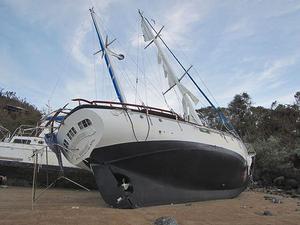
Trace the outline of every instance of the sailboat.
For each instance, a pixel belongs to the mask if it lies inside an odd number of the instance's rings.
[[[118,75],[115,71],[111,62],[111,57],[125,58],[110,50],[108,41],[104,42],[97,23],[94,10],[90,9],[91,16],[97,35],[103,58],[105,62],[119,102],[97,101],[91,101],[83,99],[73,99],[80,104],[68,113],[57,130],[53,132],[55,142],[53,146],[57,147],[72,164],[91,170],[94,175],[98,188],[103,198],[108,205],[118,208],[128,208],[216,199],[232,198],[240,194],[247,186],[251,172],[252,158],[244,144],[222,112],[216,108],[197,84],[189,72],[172,52],[160,35],[162,29],[157,32],[147,18],[139,11],[144,41],[148,43],[147,47],[152,44],[157,48],[158,60],[162,67],[169,86],[167,92],[176,87],[182,97],[182,104],[184,115],[182,116],[173,111],[142,105],[127,103]],[[227,129],[226,131],[212,128],[206,125],[197,113],[195,109],[198,99],[181,81],[184,76],[189,78],[200,92],[208,101],[216,112]],[[168,60],[165,50],[168,50],[183,69],[183,75],[178,77]]]

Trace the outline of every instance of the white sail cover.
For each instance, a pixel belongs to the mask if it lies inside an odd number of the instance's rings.
[[[183,109],[185,116],[191,119],[195,122],[199,124],[203,124],[202,123],[197,114],[192,103],[196,104],[199,102],[198,98],[194,95],[182,84],[179,81],[168,61],[166,57],[161,48],[160,44],[146,22],[142,16],[142,18],[141,25],[144,38],[144,42],[153,41],[159,51],[157,53],[158,63],[162,65],[164,72],[165,77],[168,79],[168,83],[169,87],[177,86],[179,90],[182,95],[182,103]]]

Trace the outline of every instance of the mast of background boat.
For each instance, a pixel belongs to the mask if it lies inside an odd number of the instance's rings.
[[[99,31],[98,25],[94,17],[95,13],[93,9],[93,8],[90,9],[90,11],[93,22],[97,35],[102,53],[105,60],[106,65],[108,69],[112,82],[118,98],[121,103],[126,103],[126,100],[120,85],[119,86],[119,81],[117,76],[113,69],[109,55],[107,52],[106,47],[104,43],[101,35]]]
[[[142,18],[144,18],[147,23],[155,33],[160,40],[161,40],[164,45],[174,58],[180,66],[188,76],[193,83],[200,92],[208,102],[218,115],[222,121],[224,125],[229,125],[231,130],[232,130],[237,134],[234,128],[230,122],[227,119],[221,110],[217,109],[215,106],[206,95],[203,91],[198,85],[188,71],[182,64],[176,56],[172,51],[161,37],[159,34],[152,25],[147,18],[143,16],[140,10],[139,9],[139,13]]]

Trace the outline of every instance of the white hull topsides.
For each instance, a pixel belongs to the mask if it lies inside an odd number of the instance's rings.
[[[148,141],[150,145],[152,141],[175,141],[194,142],[208,145],[221,147],[239,154],[245,160],[250,172],[251,158],[248,154],[247,150],[241,140],[228,133],[176,119],[163,117],[130,110],[125,110],[121,108],[114,108],[110,109],[106,108],[89,107],[78,109],[66,117],[57,134],[58,143],[69,150],[64,152],[66,158],[76,165],[83,166],[82,161],[90,157],[93,150],[98,148],[125,143]],[[82,126],[82,121],[89,121],[91,122],[83,122],[87,126]]]
[[[44,143],[44,139],[40,137],[32,137],[16,136],[9,142],[0,142],[0,161],[5,162],[11,162],[25,164],[34,164],[35,160],[34,155],[36,151],[38,154],[38,164],[41,165],[58,166],[58,161],[56,156],[54,152],[49,149],[46,144],[38,144],[39,141]],[[77,168],[72,164],[64,157],[62,157],[64,167]],[[15,143],[14,140],[22,140],[31,141],[31,143],[29,144]]]

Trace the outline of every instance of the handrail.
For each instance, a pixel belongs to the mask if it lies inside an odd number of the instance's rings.
[[[112,105],[116,105],[125,106],[125,108],[129,109],[131,109],[127,107],[135,107],[139,110],[137,111],[141,111],[140,107],[141,108],[146,110],[155,111],[160,111],[164,113],[172,115],[176,117],[176,121],[178,119],[186,122],[198,127],[203,127],[209,130],[209,131],[213,131],[219,133],[223,133],[223,131],[210,127],[203,125],[199,125],[199,124],[184,120],[182,117],[175,112],[174,112],[167,110],[154,107],[148,107],[150,106],[132,104],[128,103],[124,103],[108,101],[100,101],[94,100],[96,101],[91,101],[84,99],[78,98],[76,99],[72,99],[72,101],[77,101],[81,106],[81,102],[84,102],[91,105],[104,104],[109,104],[112,108]],[[226,134],[228,134],[236,138],[240,139],[241,138],[234,133],[230,132]],[[119,109],[124,109],[124,107],[122,108]]]
[[[11,138],[9,139],[11,139],[15,136],[17,135],[22,136],[32,136],[34,132],[38,132],[36,131],[40,128],[32,125],[20,125],[19,127],[15,129],[15,130],[11,136]]]
[[[0,138],[0,141],[6,140],[4,139],[9,138],[11,137],[11,132],[6,128],[0,125],[0,134],[3,136],[1,137],[0,135],[1,140]]]
[[[128,107],[136,107],[140,112],[142,108],[143,109],[149,110],[162,112],[168,114],[173,115],[178,118],[180,118],[182,117],[175,112],[159,108],[142,105],[140,105],[128,103],[115,102],[109,101],[98,101],[100,100],[89,101],[85,99],[78,98],[76,99],[72,99],[72,101],[78,101],[80,106],[82,101],[83,102],[93,105],[102,104],[107,104],[111,106],[114,105],[116,105]]]

